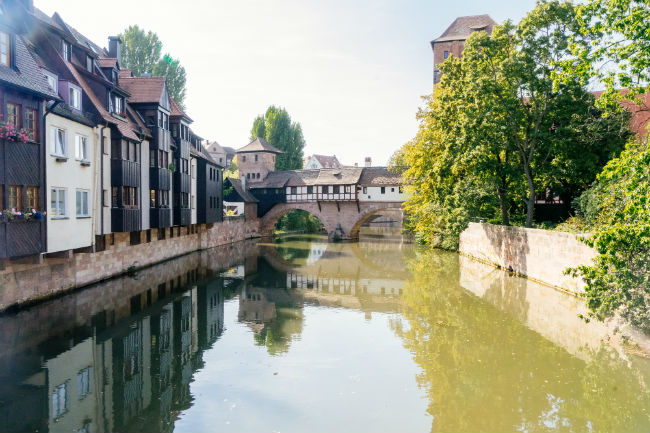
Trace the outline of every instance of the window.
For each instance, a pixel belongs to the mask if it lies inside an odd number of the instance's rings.
[[[344,188],[344,192],[346,193],[350,193],[352,192],[351,185],[345,185]]]
[[[367,194],[367,187],[363,187],[363,194]]]
[[[11,63],[10,35],[6,32],[0,31],[0,64],[7,66],[11,66],[10,61]]]
[[[448,51],[444,51],[443,57],[445,58],[443,59],[447,59],[449,55],[449,52]]]
[[[112,189],[112,193],[111,206],[115,208],[116,207],[118,207],[118,201],[119,191],[119,187],[115,186],[113,186]]]
[[[60,218],[66,216],[66,189],[60,188],[51,188],[51,214],[53,218],[59,217]]]
[[[53,127],[50,133],[50,151],[52,155],[64,157],[66,156],[66,135],[65,130],[59,128]]]
[[[151,208],[155,208],[156,206],[156,190],[152,190],[154,189],[150,190],[150,206]]]
[[[338,194],[340,192],[340,188],[339,185],[335,185],[334,187],[333,185],[333,192],[334,194]]]
[[[297,187],[293,186],[292,188],[291,186],[291,195],[296,195],[297,193]]]
[[[112,99],[113,101],[112,108],[112,112],[117,114],[121,114],[125,111],[124,110],[123,98],[119,96],[115,95],[114,95]]]
[[[65,61],[70,61],[70,52],[71,48],[69,43],[64,40],[62,42],[62,55]]]
[[[73,107],[73,108],[77,110],[82,110],[81,93],[80,89],[71,86],[70,88],[69,86],[69,105]]]
[[[90,393],[91,389],[91,377],[90,373],[91,367],[86,367],[78,373],[77,378],[78,396],[80,400],[86,397]]]
[[[313,186],[307,186],[307,192],[308,194],[312,194],[313,192]]]
[[[259,155],[255,154],[255,162],[259,161],[258,160],[258,156]]]
[[[52,415],[54,419],[58,418],[62,415],[67,411],[67,393],[68,381],[62,384],[55,387],[53,391],[52,398]]]
[[[18,211],[22,211],[22,186],[14,185],[9,185],[8,190],[8,209],[15,209]]]
[[[381,194],[385,194],[385,187],[382,186],[381,189]]]
[[[398,191],[400,194],[403,193],[403,188],[401,185],[399,188],[398,186]]]
[[[161,191],[158,191],[159,203],[158,202],[159,207],[168,207],[169,205],[169,191],[163,191],[165,190]]]
[[[39,188],[35,186],[29,186],[26,188],[27,202],[27,209],[31,210],[32,209],[38,209],[39,205]]]
[[[187,193],[182,193],[180,194],[181,202],[181,207],[184,208],[188,208],[189,206],[189,194]]]
[[[17,129],[22,127],[21,120],[21,106],[17,104],[11,103],[7,103],[7,123],[14,126]]]
[[[87,137],[79,135],[75,135],[75,156],[77,160],[86,161],[88,160]]]
[[[137,192],[137,188],[133,187],[123,186],[123,194],[122,198],[124,207],[135,207],[138,205]]]
[[[76,217],[89,217],[88,202],[89,190],[81,190],[77,189],[76,192]]]
[[[56,93],[58,93],[58,77],[55,75],[49,72],[50,71],[43,70],[43,73],[47,79],[48,85],[52,91],[53,90]]]
[[[38,141],[38,110],[31,108],[27,108],[25,111],[25,129],[30,133],[32,141]]]
[[[257,179],[260,179],[260,173],[257,173],[256,176]]]
[[[152,149],[150,151],[150,167],[156,167],[156,150]]]
[[[89,72],[93,72],[93,58],[87,55],[86,58],[86,68]]]
[[[242,157],[242,162],[246,162],[246,157],[244,154]]]
[[[247,173],[246,175],[247,179],[250,179],[250,173]]]
[[[328,194],[329,190],[329,186],[326,185],[322,187],[322,193],[324,194]]]
[[[395,190],[395,188],[393,187],[391,187],[391,192],[394,192]]]

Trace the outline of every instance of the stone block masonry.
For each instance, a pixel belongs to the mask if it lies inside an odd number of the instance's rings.
[[[510,270],[547,285],[577,294],[583,291],[584,283],[582,279],[563,274],[567,268],[590,264],[597,254],[594,250],[581,242],[576,234],[544,230],[501,226],[471,222],[467,229],[461,233],[459,248],[460,253],[499,267]]]
[[[140,232],[140,244],[135,244],[129,233],[116,233],[106,236],[106,250],[92,253],[77,253],[61,258],[45,258],[39,263],[23,263],[19,261],[3,260],[0,265],[0,312],[11,306],[24,304],[46,299],[61,293],[114,277],[123,274],[132,269],[138,269],[193,252],[256,237],[260,235],[259,220],[255,219],[247,221],[242,217],[224,219],[224,222],[197,226],[193,233],[188,233],[188,227],[176,227],[164,229],[164,239],[158,239],[159,229],[150,230],[150,241],[147,243],[147,232]],[[173,230],[173,238],[169,233]]]

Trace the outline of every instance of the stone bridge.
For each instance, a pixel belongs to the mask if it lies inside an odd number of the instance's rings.
[[[284,215],[294,210],[302,210],[308,212],[320,220],[328,234],[330,240],[338,239],[343,240],[358,240],[360,228],[374,217],[388,210],[394,212],[398,209],[401,213],[402,202],[345,201],[336,202],[322,201],[308,201],[306,202],[292,202],[275,204],[266,214],[260,218],[260,228],[262,236],[272,236],[278,219]]]

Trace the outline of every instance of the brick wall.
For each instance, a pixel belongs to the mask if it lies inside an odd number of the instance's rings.
[[[177,227],[165,229],[165,239],[158,239],[158,229],[151,229],[151,242],[146,242],[146,232],[140,232],[141,244],[131,245],[130,233],[116,233],[107,236],[106,250],[92,253],[78,253],[62,258],[45,258],[39,263],[24,263],[7,260],[0,261],[0,312],[10,306],[47,298],[65,291],[70,290],[123,274],[131,268],[141,268],[189,253],[260,236],[258,219],[247,220],[243,218],[229,218],[220,223],[196,226],[196,232],[188,235],[186,227],[181,227],[179,236]],[[173,238],[169,233],[173,229]]]
[[[551,286],[578,293],[584,289],[584,283],[581,279],[564,275],[563,271],[567,268],[591,263],[592,259],[596,257],[596,252],[578,240],[578,236],[573,234],[553,231],[515,227],[509,227],[486,224],[470,223],[469,227],[461,233],[459,251],[463,254],[505,269],[510,269],[517,273]]]

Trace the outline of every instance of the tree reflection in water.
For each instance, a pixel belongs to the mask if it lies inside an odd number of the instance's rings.
[[[579,358],[537,334],[520,321],[526,317],[525,296],[521,296],[521,287],[515,287],[511,301],[519,305],[508,306],[511,315],[463,289],[459,283],[459,255],[432,250],[421,250],[408,265],[411,276],[405,285],[402,299],[403,307],[401,317],[393,319],[391,325],[422,370],[417,379],[419,386],[427,392],[429,400],[428,411],[433,417],[431,432],[452,431],[588,431],[623,432],[646,431],[649,422],[648,407],[650,385],[647,360],[633,357],[625,361],[614,351],[603,348]],[[484,294],[487,299],[496,295],[493,288]],[[500,297],[496,305],[509,302]]]

